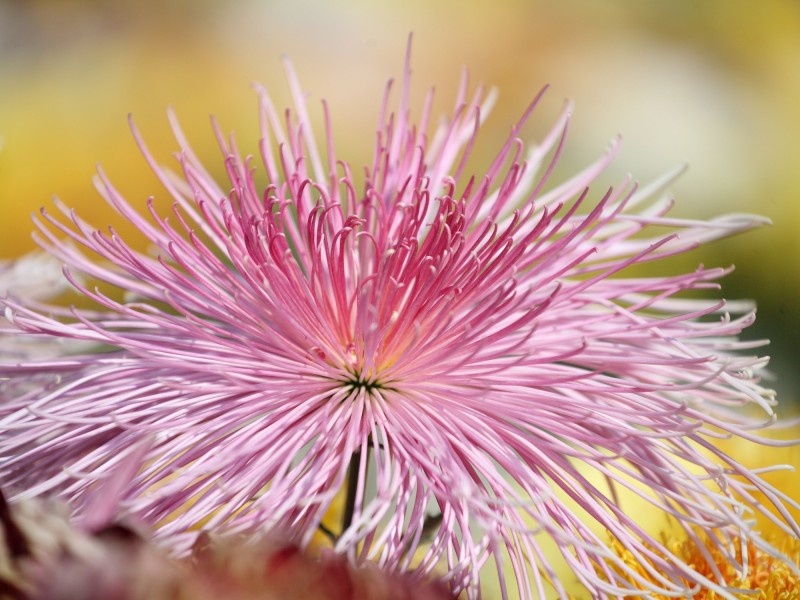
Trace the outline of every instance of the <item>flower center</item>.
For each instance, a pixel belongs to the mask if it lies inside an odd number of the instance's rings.
[[[345,380],[345,386],[349,387],[352,392],[357,392],[363,389],[366,393],[370,393],[374,390],[384,389],[378,378],[374,376],[371,372],[364,373],[359,371],[349,373],[351,376]]]

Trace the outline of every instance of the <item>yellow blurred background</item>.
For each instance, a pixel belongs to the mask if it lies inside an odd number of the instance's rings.
[[[223,170],[206,117],[215,113],[225,130],[236,130],[241,149],[256,152],[256,99],[250,83],[264,83],[280,107],[289,101],[279,56],[290,55],[316,110],[321,96],[330,102],[339,154],[359,170],[370,154],[380,99],[387,77],[400,75],[407,33],[414,31],[414,97],[421,100],[429,84],[437,85],[438,111],[449,111],[462,64],[469,68],[472,80],[498,87],[501,100],[487,124],[486,144],[500,139],[543,83],[553,86],[530,134],[544,130],[567,96],[577,103],[563,174],[597,157],[616,133],[624,133],[625,143],[608,184],[629,171],[643,182],[686,160],[692,168],[675,187],[678,215],[706,217],[725,212],[757,212],[772,218],[775,226],[696,251],[682,266],[737,264],[737,271],[725,281],[725,297],[754,297],[760,305],[759,322],[749,337],[771,337],[777,386],[786,401],[795,397],[800,386],[795,347],[800,329],[800,202],[800,4],[795,0],[495,0],[392,0],[388,1],[256,0],[0,0],[0,258],[15,257],[33,248],[29,215],[56,195],[98,227],[121,223],[93,189],[91,180],[98,162],[135,206],[151,195],[165,196],[138,153],[126,126],[129,112],[158,158],[167,163],[175,146],[166,120],[165,107],[173,105],[198,153],[217,174]]]

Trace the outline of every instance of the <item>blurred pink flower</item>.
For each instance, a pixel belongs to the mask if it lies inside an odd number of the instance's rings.
[[[0,491],[0,595],[4,599],[41,600],[255,600],[449,600],[453,598],[445,584],[435,580],[421,580],[410,575],[387,573],[370,564],[354,568],[342,557],[328,552],[316,557],[279,538],[268,537],[246,543],[239,539],[214,539],[204,535],[186,560],[171,560],[134,529],[124,523],[104,522],[97,529],[87,530],[69,522],[69,508],[57,502],[35,499],[8,505]]]
[[[627,274],[628,267],[665,258],[764,222],[755,216],[733,215],[702,222],[669,217],[672,200],[661,193],[674,174],[639,190],[629,179],[595,199],[588,186],[613,158],[614,150],[563,184],[547,183],[565,141],[568,109],[541,143],[527,149],[517,137],[539,98],[530,105],[484,173],[466,176],[479,125],[493,99],[463,85],[453,114],[428,137],[432,95],[427,99],[418,125],[410,118],[408,66],[397,113],[383,101],[374,158],[362,184],[336,156],[326,106],[324,148],[317,147],[300,86],[288,66],[295,107],[282,121],[265,91],[260,90],[261,167],[217,131],[230,183],[220,186],[200,164],[175,121],[180,176],[159,166],[136,136],[147,159],[175,202],[168,218],[148,203],[149,218],[135,211],[100,173],[98,190],[157,247],[157,256],[136,251],[115,233],[96,230],[59,203],[65,219],[41,213],[42,245],[67,264],[67,278],[106,311],[50,315],[9,298],[5,312],[20,331],[106,344],[118,351],[3,367],[0,373],[16,379],[51,369],[61,374],[60,382],[0,405],[0,478],[19,497],[56,493],[84,512],[111,477],[110,502],[156,528],[155,535],[178,556],[188,553],[201,529],[250,535],[280,527],[308,545],[338,492],[346,494],[342,532],[329,532],[335,549],[357,563],[369,558],[391,570],[431,570],[442,564],[453,591],[477,596],[482,568],[494,564],[502,585],[511,574],[523,598],[541,596],[549,585],[567,595],[541,543],[551,537],[578,579],[598,598],[645,586],[654,592],[680,594],[696,583],[730,598],[721,575],[714,581],[683,563],[618,503],[618,491],[631,490],[676,519],[691,537],[695,525],[713,531],[721,552],[735,561],[735,551],[724,545],[728,530],[769,553],[778,553],[752,527],[749,512],[765,513],[789,536],[799,529],[782,507],[791,501],[714,445],[715,436],[753,437],[750,430],[772,422],[774,398],[758,381],[763,360],[737,352],[755,346],[734,337],[755,318],[749,305],[682,298],[684,290],[714,289],[726,270],[703,268],[670,277]],[[611,549],[600,526],[652,574],[647,582]],[[125,298],[81,285],[74,272],[124,290]],[[132,453],[143,457],[128,479],[112,473]],[[755,490],[765,493],[773,508],[752,501]],[[743,413],[753,407],[765,415],[759,422]],[[587,478],[590,471],[602,475],[608,487]],[[256,184],[263,167],[267,187]]]

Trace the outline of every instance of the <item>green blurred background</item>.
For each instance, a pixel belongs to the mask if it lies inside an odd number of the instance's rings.
[[[235,130],[245,152],[256,151],[256,99],[250,83],[265,83],[280,107],[288,100],[279,56],[290,55],[315,108],[321,96],[330,102],[339,154],[357,169],[369,159],[380,98],[386,78],[400,75],[407,33],[414,31],[414,96],[420,101],[429,85],[436,83],[439,112],[450,109],[461,66],[468,66],[472,80],[498,87],[501,99],[487,125],[483,148],[492,150],[544,82],[553,86],[530,135],[544,130],[568,96],[577,104],[562,174],[602,154],[612,136],[622,132],[626,142],[608,183],[630,171],[643,182],[686,160],[692,168],[675,187],[678,215],[706,217],[725,212],[758,212],[771,218],[775,226],[706,247],[677,262],[683,267],[736,264],[737,270],[725,281],[724,296],[756,298],[760,319],[748,337],[771,337],[775,384],[786,402],[796,397],[800,378],[794,355],[800,326],[800,203],[800,3],[796,0],[562,0],[558,1],[392,0],[387,2],[303,0],[124,0],[0,0],[0,258],[15,257],[33,248],[29,214],[57,195],[98,227],[121,222],[94,192],[91,180],[98,161],[134,205],[152,194],[164,197],[126,130],[129,112],[160,160],[168,161],[174,148],[164,109],[173,105],[198,153],[222,170],[206,118],[215,113],[225,130]]]

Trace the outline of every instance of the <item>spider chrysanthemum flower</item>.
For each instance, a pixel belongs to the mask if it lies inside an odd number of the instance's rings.
[[[757,378],[764,361],[739,353],[753,346],[734,337],[754,319],[747,305],[682,298],[684,291],[713,288],[726,270],[703,268],[673,276],[634,276],[625,270],[761,224],[757,217],[738,215],[697,222],[666,216],[673,202],[662,193],[671,175],[641,190],[629,181],[600,195],[587,187],[611,161],[614,151],[557,186],[548,181],[565,140],[568,110],[540,143],[527,149],[517,137],[537,102],[532,103],[486,170],[468,177],[467,167],[490,96],[460,92],[453,114],[429,135],[430,95],[417,126],[410,119],[407,67],[399,109],[392,115],[387,96],[381,110],[374,159],[360,185],[336,155],[326,107],[324,142],[319,150],[297,80],[288,68],[296,108],[281,119],[263,89],[260,93],[260,166],[219,134],[229,181],[218,184],[191,151],[176,123],[179,175],[165,170],[140,146],[175,203],[169,218],[148,204],[149,217],[133,208],[101,173],[97,186],[105,199],[148,238],[155,251],[139,252],[112,230],[103,234],[61,205],[64,218],[42,213],[40,242],[66,264],[65,275],[101,309],[40,311],[8,298],[5,315],[22,332],[102,343],[114,351],[1,368],[8,378],[49,371],[60,374],[58,382],[0,404],[0,478],[17,497],[57,493],[90,519],[101,494],[118,499],[120,511],[152,524],[158,537],[178,555],[188,553],[200,529],[253,534],[280,527],[308,544],[333,502],[345,497],[341,531],[328,531],[335,549],[356,562],[370,559],[391,570],[443,570],[454,591],[478,595],[480,574],[494,567],[502,584],[510,576],[523,597],[566,592],[543,545],[552,539],[576,577],[598,598],[640,589],[685,596],[688,584],[728,594],[723,573],[693,568],[647,532],[641,517],[621,509],[617,488],[628,488],[691,532],[706,527],[714,540],[743,539],[770,554],[780,555],[752,526],[752,511],[764,512],[789,536],[799,533],[780,493],[715,446],[716,436],[752,437],[751,430],[772,421],[774,400]],[[80,284],[77,273],[125,290],[125,298]],[[627,551],[625,560],[608,546],[605,530]],[[735,562],[736,552],[720,541],[720,553]],[[639,559],[646,577],[630,566],[630,556]],[[753,499],[757,491],[773,503],[764,507]],[[743,413],[760,410],[760,421]]]

